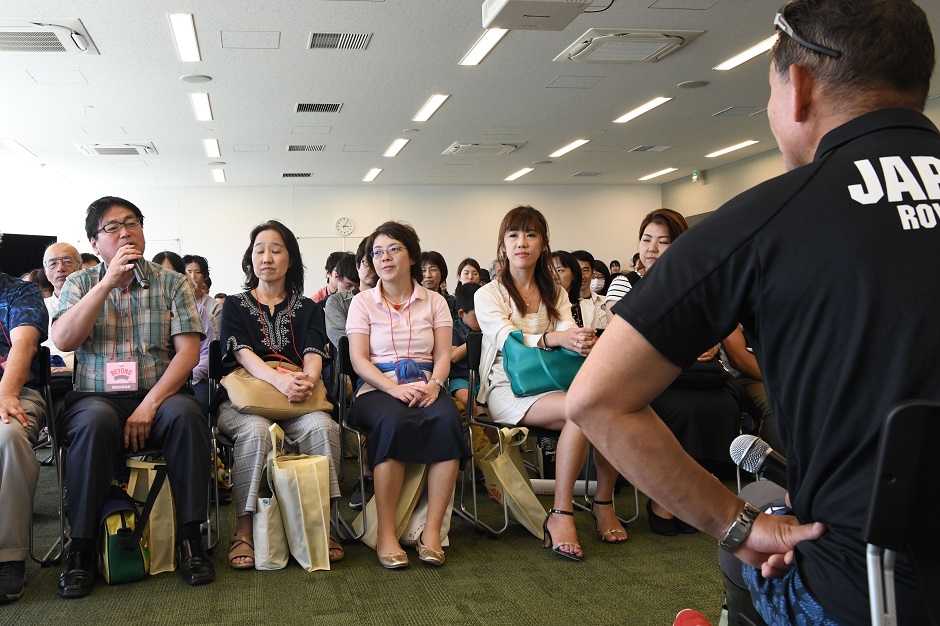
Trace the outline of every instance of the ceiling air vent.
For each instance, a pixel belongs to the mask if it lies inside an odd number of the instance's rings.
[[[148,156],[158,154],[152,143],[142,144],[116,143],[99,143],[97,144],[87,144],[79,146],[79,149],[86,154],[92,156]]]
[[[606,174],[606,172],[594,171],[582,171],[576,173],[571,176],[574,177],[598,177]]]
[[[325,150],[325,145],[289,145],[287,149],[288,152],[321,152]]]
[[[766,106],[733,106],[713,114],[714,117],[745,117],[755,115],[766,110]]]
[[[674,146],[656,145],[640,145],[628,151],[629,152],[663,152],[673,147]]]
[[[511,143],[499,142],[480,142],[456,141],[442,152],[443,155],[454,156],[498,156],[508,154],[516,150],[527,142],[515,142]]]
[[[312,173],[303,173],[295,172],[293,173],[282,173],[282,178],[308,178],[312,176]]]
[[[13,54],[40,55],[99,54],[93,42],[79,19],[45,19],[41,18],[31,19],[26,18],[20,19],[0,18],[0,53]]]
[[[590,30],[555,57],[554,62],[594,63],[630,63],[657,62],[697,38],[705,31],[596,28]]]
[[[366,49],[371,39],[372,33],[320,33],[312,32],[308,44],[308,49],[331,49],[354,50],[362,50]]]
[[[328,104],[322,103],[298,103],[296,106],[296,113],[338,113],[342,107],[342,103],[332,103]]]

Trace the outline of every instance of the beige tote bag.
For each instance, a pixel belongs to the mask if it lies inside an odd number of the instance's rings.
[[[474,455],[475,462],[482,471],[486,482],[488,495],[501,504],[505,497],[510,514],[536,537],[540,539],[544,537],[542,525],[547,513],[533,491],[519,448],[524,443],[529,431],[523,427],[500,429],[499,435],[503,448],[502,454],[498,444],[491,444]]]
[[[173,571],[177,568],[175,562],[176,554],[176,520],[174,503],[169,480],[164,480],[160,492],[155,501],[143,534],[143,544],[150,549],[150,575]],[[135,500],[145,502],[156,474],[157,465],[163,465],[163,461],[156,462],[146,461],[131,458],[126,461],[130,474],[127,491]]]
[[[425,488],[427,475],[427,465],[407,463],[405,467],[403,483],[395,513],[396,535],[401,538],[406,529]],[[363,529],[363,515],[367,521],[366,532],[360,540],[375,551],[377,547],[377,520],[376,499],[374,496],[365,506],[364,511],[353,521],[353,528],[358,535]]]

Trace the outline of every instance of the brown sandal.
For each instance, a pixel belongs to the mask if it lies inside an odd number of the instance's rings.
[[[230,548],[228,552],[228,557],[230,565],[233,569],[254,569],[254,558],[253,535],[235,535],[230,541]],[[247,558],[251,561],[236,563],[234,560],[238,558]]]
[[[336,562],[344,559],[345,554],[344,550],[337,540],[330,536],[329,539],[329,562]]]

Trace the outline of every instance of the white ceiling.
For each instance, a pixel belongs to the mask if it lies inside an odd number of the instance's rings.
[[[480,0],[245,0],[129,2],[125,0],[4,0],[0,18],[79,18],[101,55],[0,55],[0,138],[15,139],[47,166],[75,183],[154,186],[214,186],[201,140],[218,138],[228,186],[309,185],[358,185],[370,167],[385,169],[373,185],[461,184],[634,184],[640,176],[671,166],[679,170],[650,182],[657,185],[776,147],[763,113],[748,117],[713,117],[731,106],[766,105],[768,60],[760,57],[726,73],[711,68],[772,34],[772,20],[780,0],[616,0],[608,11],[579,17],[562,32],[511,31],[479,67],[461,67],[458,62],[482,34]],[[704,30],[704,34],[657,64],[555,64],[552,59],[591,27]],[[166,15],[173,12],[193,12],[203,61],[179,62]],[[493,157],[448,157],[440,153],[454,141],[521,141],[527,143],[513,154]],[[373,33],[365,51],[307,50],[310,32]],[[146,157],[89,157],[76,145],[109,142],[152,143],[160,154]],[[505,177],[578,138],[592,140],[584,147],[541,166],[515,183],[502,183]],[[261,31],[277,48],[251,49],[222,47],[225,36]],[[657,96],[674,97],[672,101],[626,125],[611,120]],[[216,120],[196,122],[187,92],[208,91]],[[435,116],[423,123],[410,121],[431,94],[452,95]],[[296,103],[343,103],[337,114],[295,113]],[[704,154],[751,138],[761,143],[714,160]],[[936,35],[940,35],[940,1],[922,1]],[[398,136],[412,140],[396,158],[381,155]],[[200,86],[179,81],[181,75],[206,74],[214,80]],[[289,144],[325,145],[323,152],[286,152]],[[665,152],[629,153],[643,144],[675,146]],[[705,88],[681,89],[678,82],[708,80]],[[284,172],[312,172],[310,179],[283,179]],[[596,178],[571,177],[581,171],[605,172]],[[559,82],[592,85],[588,88],[556,88]],[[0,159],[20,158],[0,144]],[[52,75],[76,82],[42,83]],[[593,10],[607,6],[608,0],[596,1]]]

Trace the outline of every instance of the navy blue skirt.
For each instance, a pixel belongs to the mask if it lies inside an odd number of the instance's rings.
[[[377,389],[355,398],[350,414],[350,422],[367,433],[366,446],[371,468],[389,458],[407,463],[430,464],[457,459],[462,462],[472,454],[463,433],[461,416],[452,398],[442,390],[435,402],[429,407],[410,407],[401,401]]]

